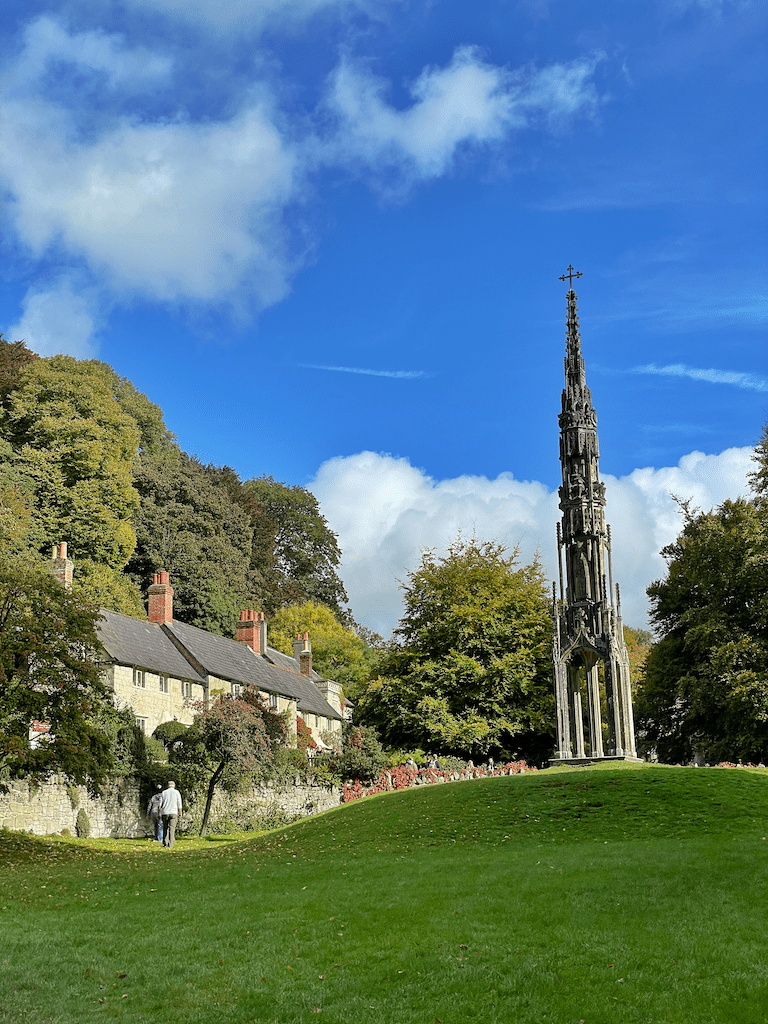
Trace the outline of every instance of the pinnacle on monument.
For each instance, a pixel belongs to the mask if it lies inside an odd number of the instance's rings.
[[[560,592],[553,597],[554,628],[553,653],[557,714],[558,748],[554,763],[582,762],[595,759],[636,757],[628,658],[623,638],[620,613],[613,600],[610,530],[605,520],[605,488],[599,479],[597,423],[582,357],[577,301],[572,278],[583,276],[571,266],[561,280],[568,280],[566,334],[565,383],[559,420],[562,481],[558,496],[562,519],[557,528]],[[602,710],[603,699],[607,710],[607,722],[603,723]],[[607,733],[604,746],[603,725]]]

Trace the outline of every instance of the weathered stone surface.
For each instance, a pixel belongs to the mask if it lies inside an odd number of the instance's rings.
[[[119,779],[111,783],[100,797],[91,797],[85,788],[72,786],[62,779],[55,778],[39,785],[19,780],[9,784],[9,793],[0,794],[0,827],[42,835],[55,834],[67,830],[74,836],[78,810],[82,807],[89,818],[91,838],[133,838],[151,835],[152,828],[144,813],[145,807],[136,781]],[[238,812],[245,808],[265,811],[274,805],[288,815],[306,816],[337,806],[342,802],[339,788],[304,785],[290,785],[282,791],[266,785],[238,795],[217,794],[214,803],[214,817]],[[183,792],[186,807],[194,813],[196,799]]]
[[[562,410],[559,417],[562,482],[559,492],[562,519],[558,526],[559,595],[553,585],[553,614],[554,622],[553,657],[557,713],[557,750],[551,764],[580,763],[607,758],[636,760],[628,655],[624,641],[618,585],[614,593],[612,574],[610,528],[605,521],[605,488],[598,476],[597,418],[587,384],[581,342],[575,292],[571,288],[567,295],[567,339]],[[601,711],[601,689],[606,697],[608,744],[604,751]]]

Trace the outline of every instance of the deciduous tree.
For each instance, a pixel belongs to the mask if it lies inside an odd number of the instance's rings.
[[[96,608],[83,602],[79,594],[66,591],[53,577],[45,563],[29,553],[14,553],[0,544],[0,768],[11,776],[43,777],[54,772],[64,774],[75,782],[99,789],[112,765],[112,752],[108,734],[96,724],[97,720],[115,714],[112,696],[102,681],[97,662]],[[43,723],[45,731],[30,732],[34,722]]]
[[[274,758],[276,750],[286,741],[287,733],[284,716],[274,711],[253,687],[245,687],[238,696],[225,694],[218,697],[208,706],[200,705],[191,728],[176,740],[171,751],[170,759],[207,779],[206,803],[200,829],[200,836],[206,836],[213,798],[217,784],[229,790],[236,789],[245,779],[257,777]]]
[[[679,538],[661,551],[668,563],[667,575],[647,588],[652,607],[652,620],[659,639],[648,656],[637,701],[638,728],[645,746],[655,749],[660,761],[685,762],[697,755],[709,761],[734,760],[768,761],[768,554],[766,550],[766,510],[761,503],[742,499],[725,503],[709,513],[694,512],[684,506],[685,522]]]
[[[418,569],[410,573],[405,591],[405,611],[395,635],[398,645],[385,661],[383,674],[369,684],[357,703],[356,718],[377,727],[385,742],[398,746],[434,749],[470,756],[507,753],[540,759],[549,752],[554,721],[554,698],[551,677],[551,624],[545,583],[540,565],[517,566],[517,551],[508,555],[501,544],[458,538],[443,557],[427,550]]]
[[[322,515],[316,498],[304,488],[281,483],[267,476],[245,481],[244,490],[253,501],[251,513],[254,528],[252,566],[254,570],[264,573],[273,606],[264,607],[269,614],[286,604],[311,600],[324,604],[342,618],[347,595],[337,571],[341,561],[341,554],[336,537]]]
[[[269,643],[276,649],[293,656],[293,641],[298,633],[308,632],[311,640],[313,657],[313,668],[324,676],[341,684],[346,695],[353,700],[366,684],[377,661],[376,652],[351,629],[341,624],[336,616],[329,608],[314,601],[308,601],[286,606],[278,610],[269,623]]]

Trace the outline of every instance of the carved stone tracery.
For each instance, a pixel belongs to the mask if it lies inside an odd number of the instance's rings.
[[[557,529],[560,588],[559,597],[553,584],[553,608],[555,627],[553,650],[557,712],[557,752],[553,761],[557,763],[605,757],[627,759],[636,757],[628,657],[623,638],[619,589],[613,601],[610,528],[605,521],[605,488],[598,476],[597,419],[585,375],[573,278],[579,276],[571,266],[561,280],[569,279],[565,381],[559,418],[562,483],[559,492],[562,520]],[[607,711],[607,743],[604,744],[601,699],[604,692]],[[565,563],[565,593],[563,587],[563,559]],[[583,728],[586,713],[588,732]]]

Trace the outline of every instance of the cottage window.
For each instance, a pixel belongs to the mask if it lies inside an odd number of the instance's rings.
[[[135,716],[135,722],[136,726],[141,732],[146,734],[147,728],[147,720],[146,718]]]
[[[169,694],[169,680],[167,675],[159,675],[159,691],[162,693]]]
[[[278,707],[278,695],[274,693],[269,693],[268,698],[269,696],[269,704],[270,708],[277,709]]]
[[[240,684],[236,683],[231,683],[231,692],[234,697],[239,697],[241,690]]]
[[[191,682],[187,681],[181,681],[181,693],[182,697],[187,698],[191,698],[192,694],[192,686]]]
[[[145,673],[143,669],[133,668],[133,687],[145,688]]]

